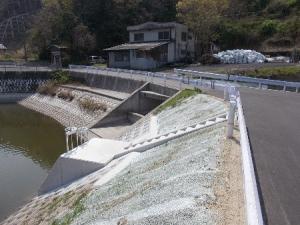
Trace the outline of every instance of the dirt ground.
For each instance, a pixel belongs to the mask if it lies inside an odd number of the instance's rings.
[[[241,156],[240,141],[240,136],[239,131],[237,126],[235,130],[234,138],[230,140],[225,140],[223,152],[219,162],[219,166],[220,174],[216,180],[215,187],[215,193],[217,198],[217,202],[215,207],[219,218],[218,225],[246,225],[245,205],[244,198],[243,177]]]

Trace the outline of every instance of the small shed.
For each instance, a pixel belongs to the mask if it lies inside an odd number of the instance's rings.
[[[51,65],[56,68],[61,68],[62,66],[62,62],[63,54],[67,49],[67,47],[63,46],[56,45],[52,45],[51,47],[50,45],[51,57]]]
[[[0,54],[5,54],[7,50],[7,48],[4,44],[0,44]]]

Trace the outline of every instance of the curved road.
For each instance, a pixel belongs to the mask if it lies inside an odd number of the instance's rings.
[[[288,93],[268,90],[266,91],[244,88],[240,92],[244,110],[256,171],[257,178],[260,189],[261,201],[264,215],[265,223],[271,225],[296,225],[300,224],[300,94],[294,93]]]

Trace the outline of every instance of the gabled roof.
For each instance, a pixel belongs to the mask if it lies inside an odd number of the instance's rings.
[[[131,50],[135,50],[148,51],[161,46],[170,43],[168,42],[148,42],[146,43],[127,43],[120,45],[105,49],[103,50],[106,51],[114,51]]]
[[[177,26],[186,26],[175,22],[168,22],[164,23],[156,22],[147,22],[145,23],[138,25],[132,26],[128,26],[127,28],[127,31],[131,31],[148,30],[156,29],[167,28],[173,28]]]

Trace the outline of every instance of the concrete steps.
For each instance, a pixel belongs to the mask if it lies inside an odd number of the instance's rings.
[[[154,137],[147,140],[136,143],[96,138],[92,139],[86,143],[60,156],[60,157],[56,162],[49,174],[46,180],[41,187],[40,194],[46,193],[83,177],[104,167],[114,160],[134,152],[139,153],[144,152],[167,142],[200,130],[223,122],[227,120],[226,113],[204,121],[197,124]]]
[[[224,122],[227,120],[227,114],[223,114],[218,116],[204,121],[194,125],[190,126],[177,130],[172,131],[168,133],[160,135],[138,143],[132,143],[125,147],[123,152],[122,153],[115,156],[115,158],[118,158],[131,152],[143,152],[150,149],[160,145],[169,141],[180,137],[191,133],[197,131],[214,125],[219,123]]]

